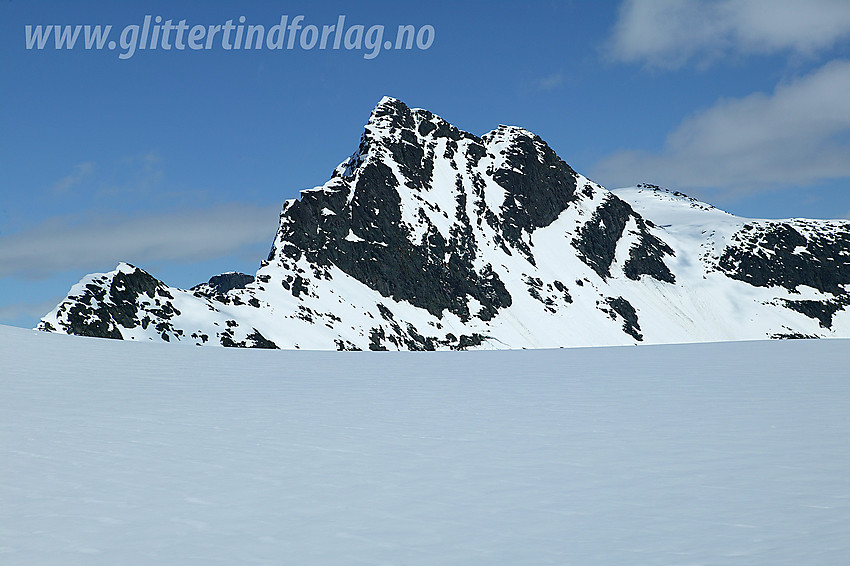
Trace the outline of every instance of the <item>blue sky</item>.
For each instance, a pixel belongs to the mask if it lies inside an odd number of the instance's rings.
[[[850,218],[850,2],[843,0],[645,1],[449,2],[57,2],[0,0],[0,323],[31,327],[86,273],[111,270],[121,260],[143,267],[168,284],[187,287],[227,270],[254,272],[269,250],[282,201],[326,181],[335,166],[355,150],[371,109],[384,94],[432,111],[461,128],[480,135],[503,123],[520,125],[540,135],[575,169],[610,188],[648,182],[676,188],[742,216]],[[340,49],[226,50],[216,43],[211,50],[145,50],[121,60],[122,49],[56,50],[51,38],[44,49],[27,49],[25,25],[112,25],[115,41],[127,25],[142,25],[146,15],[204,27],[240,21],[269,28],[286,16],[304,15],[303,25],[332,25],[344,14],[348,25],[384,25],[387,38],[401,25],[433,26],[435,38],[428,49],[384,50],[368,60],[366,49]]]

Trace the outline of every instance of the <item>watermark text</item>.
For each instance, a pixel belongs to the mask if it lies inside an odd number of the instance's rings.
[[[244,15],[235,20],[231,19],[219,25],[190,25],[185,18],[176,22],[159,16],[146,15],[141,24],[126,25],[113,37],[113,25],[25,25],[26,50],[72,50],[77,49],[118,51],[118,59],[130,59],[140,51],[225,50],[335,50],[362,51],[364,60],[375,59],[382,51],[403,50],[427,50],[434,44],[435,30],[432,25],[399,25],[394,29],[379,25],[347,24],[345,15],[339,15],[335,23],[328,25],[316,25],[308,22],[304,15],[289,16],[284,14],[273,25],[249,24]]]

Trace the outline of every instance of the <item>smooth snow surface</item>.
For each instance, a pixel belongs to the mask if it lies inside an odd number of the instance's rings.
[[[847,564],[850,544],[850,340],[756,342],[527,351],[397,353],[262,351],[196,348],[81,338],[0,327],[0,561],[4,566],[278,564],[317,565],[496,565]]]

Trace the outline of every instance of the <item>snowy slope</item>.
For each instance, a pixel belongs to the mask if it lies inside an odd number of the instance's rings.
[[[489,349],[662,343],[800,337],[850,337],[850,221],[769,221],[738,218],[680,194],[645,185],[611,192],[575,172],[539,137],[519,127],[502,126],[480,137],[462,131],[432,113],[386,97],[373,110],[356,152],[336,168],[329,181],[285,203],[271,252],[254,277],[228,273],[190,290],[173,289],[132,265],[122,264],[110,273],[89,275],[38,325],[41,330],[115,338],[248,347],[319,349]]]
[[[845,563],[850,551],[850,433],[848,423],[850,349],[846,340],[786,341],[496,352],[388,353],[248,351],[171,346],[69,337],[0,326],[0,562],[6,566],[277,564],[319,565],[634,564],[836,565]]]

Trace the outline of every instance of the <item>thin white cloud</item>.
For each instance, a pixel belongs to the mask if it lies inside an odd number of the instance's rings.
[[[163,194],[162,181],[164,177],[163,160],[160,154],[154,150],[124,157],[111,165],[110,175],[105,176],[100,184],[96,194],[99,197],[116,197],[127,198],[131,195],[135,195],[135,198],[151,198],[156,194]]]
[[[624,186],[647,180],[677,188],[708,187],[755,190],[770,187],[813,184],[820,181],[850,176],[850,146],[847,142],[850,131],[850,60],[834,61],[795,81],[779,85],[772,94],[757,93],[738,99],[722,99],[710,108],[683,121],[667,138],[664,148],[659,152],[621,151],[596,164],[594,175],[598,181],[609,186]]]
[[[95,162],[84,162],[74,166],[73,171],[61,179],[55,182],[52,186],[53,193],[64,193],[76,186],[87,177],[90,176],[95,169]]]
[[[545,77],[537,81],[537,86],[539,90],[546,91],[553,90],[559,87],[564,83],[565,79],[563,72],[559,71]]]
[[[850,36],[850,1],[841,0],[625,0],[620,8],[618,20],[608,46],[608,55],[618,62],[641,62],[655,68],[677,68],[692,60],[704,63],[723,56],[746,54],[794,53],[806,56],[831,47]]]
[[[0,324],[11,324],[28,319],[39,319],[54,308],[64,297],[56,297],[35,303],[28,303],[24,302],[5,305],[0,306]]]
[[[121,261],[144,263],[149,262],[183,260],[196,261],[228,255],[250,245],[271,244],[277,225],[279,205],[266,206],[229,205],[181,213],[172,213],[81,222],[82,218],[54,218],[30,229],[0,238],[0,277],[43,277],[69,269],[91,270],[114,265]]]

